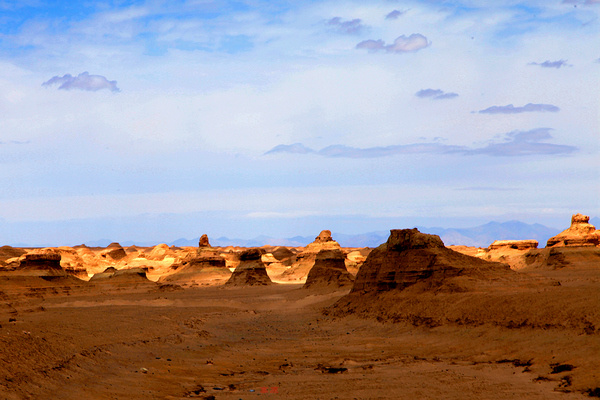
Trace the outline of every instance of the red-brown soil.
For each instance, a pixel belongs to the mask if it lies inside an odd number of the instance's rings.
[[[88,282],[66,274],[46,274],[41,265],[35,274],[20,270],[14,259],[25,254],[6,248],[8,262],[0,272],[0,399],[235,399],[540,399],[586,399],[600,395],[600,267],[595,249],[537,249],[520,252],[525,266],[514,272],[506,264],[475,261],[436,244],[433,251],[415,245],[414,252],[396,256],[422,267],[398,269],[392,280],[390,265],[376,269],[385,279],[381,291],[368,273],[361,287],[351,291],[351,286],[302,289],[302,283],[244,287],[218,286],[194,286],[192,280],[201,278],[205,265],[196,265],[195,249],[155,249],[183,264],[163,276],[173,276],[191,260],[189,271],[173,281],[152,282],[144,277],[144,269],[130,268],[132,259],[142,268],[145,249],[132,249],[127,256],[113,263],[117,269]],[[362,267],[370,268],[384,250],[372,250]],[[82,258],[100,254],[104,249],[80,249]],[[102,274],[104,263],[94,261],[93,270]],[[152,261],[159,272],[163,261]]]

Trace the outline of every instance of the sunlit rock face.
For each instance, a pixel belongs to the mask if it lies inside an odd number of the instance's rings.
[[[600,231],[588,222],[591,217],[577,213],[572,216],[570,227],[559,234],[549,239],[547,243],[546,247],[575,247],[600,246]]]
[[[535,240],[495,240],[488,248],[489,250],[510,249],[523,250],[536,249],[539,243]]]

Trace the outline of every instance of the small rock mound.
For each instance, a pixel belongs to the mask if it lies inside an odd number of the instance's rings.
[[[351,286],[354,280],[353,276],[347,270],[345,263],[345,254],[340,250],[321,250],[316,257],[315,263],[309,272],[303,288],[329,288],[334,289]]]
[[[439,289],[464,291],[469,289],[463,287],[465,280],[455,280],[451,278],[466,277],[480,280],[484,278],[511,272],[508,265],[490,262],[456,252],[445,247],[439,236],[420,233],[417,228],[411,229],[392,230],[387,242],[372,251],[359,271],[352,289],[352,293],[363,292],[377,292],[393,290],[402,290],[409,287],[414,287],[423,290]]]
[[[107,246],[106,249],[101,252],[100,251],[100,256],[104,258],[109,258],[116,261],[120,260],[123,258],[127,256],[127,254],[124,249],[119,243],[115,242],[114,242]]]
[[[261,258],[265,253],[264,249],[257,248],[253,248],[245,251],[240,254],[240,264],[238,265],[229,279],[226,283],[227,286],[255,286],[268,285],[273,283],[267,273],[265,265],[262,261]]]
[[[571,226],[562,232],[548,240],[546,247],[577,247],[600,246],[600,230],[596,230],[594,226],[589,223],[590,217],[579,213],[572,215],[571,222]]]
[[[89,283],[107,283],[113,285],[124,285],[154,283],[147,278],[146,271],[142,268],[135,268],[121,269],[119,270],[113,267],[108,267],[101,273],[94,274],[90,279]]]

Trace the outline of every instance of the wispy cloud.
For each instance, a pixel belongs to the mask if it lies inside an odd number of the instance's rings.
[[[570,154],[575,152],[579,149],[574,146],[545,143],[544,142],[552,138],[551,132],[552,128],[539,128],[527,131],[514,131],[507,133],[501,137],[502,142],[498,143],[493,141],[489,142],[485,147],[469,150],[468,154],[485,154],[495,156],[518,156],[541,155],[553,155]]]
[[[516,107],[512,104],[504,106],[492,106],[482,110],[478,111],[478,113],[483,114],[515,114],[527,112],[556,112],[560,111],[560,108],[554,105],[548,104],[539,104],[529,103],[521,107]]]
[[[388,20],[393,20],[398,19],[401,15],[405,14],[406,11],[394,10],[392,11],[386,15],[385,19]]]
[[[278,145],[264,154],[288,153],[299,154],[314,154],[325,157],[334,158],[374,158],[412,154],[440,154],[479,155],[499,156],[506,157],[540,155],[562,155],[574,153],[579,149],[573,146],[545,143],[548,139],[552,139],[551,128],[539,128],[534,130],[524,131],[512,131],[501,136],[499,140],[489,141],[484,147],[471,147],[445,144],[441,143],[418,143],[403,145],[394,145],[378,147],[360,148],[342,145],[332,145],[316,151],[298,143],[291,145]]]
[[[365,49],[374,52],[382,50],[391,53],[398,53],[415,52],[427,47],[431,44],[426,37],[418,33],[414,33],[409,36],[402,35],[396,38],[393,44],[386,44],[382,39],[376,40],[369,39],[361,42],[356,45],[356,49]]]
[[[13,140],[9,141],[0,141],[0,145],[19,145],[28,144],[31,142],[29,141],[18,141]]]
[[[568,65],[567,60],[560,59],[562,60],[552,61],[547,60],[541,63],[533,62],[529,63],[529,65],[535,65],[540,66],[546,68],[554,68],[558,69],[562,67],[573,66],[569,64]]]
[[[457,93],[451,92],[445,92],[439,89],[423,89],[414,94],[416,96],[422,98],[428,98],[438,100],[455,98],[459,96]]]
[[[289,145],[279,145],[275,147],[264,154],[280,153],[284,153],[301,154],[315,153],[313,152],[315,151],[307,147],[300,143],[297,143]]]
[[[454,190],[461,191],[518,191],[523,189],[517,188],[503,188],[499,187],[483,186],[472,186],[474,187],[469,187],[457,188]]]
[[[563,3],[568,4],[579,5],[577,4],[588,5],[600,5],[600,0],[563,0]]]
[[[106,77],[99,75],[91,75],[87,72],[84,72],[75,77],[70,74],[67,74],[63,76],[55,76],[42,84],[42,86],[48,87],[54,85],[59,85],[58,89],[68,90],[75,89],[90,91],[96,91],[104,89],[107,89],[114,92],[119,92],[120,90],[117,86],[117,81],[109,81]]]
[[[359,33],[367,27],[362,23],[361,19],[344,20],[340,17],[334,17],[327,22],[328,25],[334,27],[339,33],[350,34],[355,34]]]

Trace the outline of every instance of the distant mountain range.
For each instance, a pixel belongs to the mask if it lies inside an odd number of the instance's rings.
[[[491,222],[479,226],[468,228],[417,227],[421,232],[439,235],[446,245],[462,245],[478,247],[486,247],[496,240],[516,240],[531,239],[539,241],[539,247],[545,247],[547,240],[565,229],[557,229],[538,224],[529,224],[518,221],[509,221],[507,222]],[[211,244],[215,246],[227,246],[256,247],[266,245],[273,245],[297,247],[305,246],[314,240],[314,236],[299,236],[288,238],[276,238],[265,236],[260,236],[251,239],[227,238],[228,237],[210,238]],[[389,231],[377,231],[352,235],[333,232],[332,237],[344,247],[376,247],[385,242],[389,235]],[[178,246],[197,246],[199,238],[187,239],[182,238],[166,244]],[[110,240],[100,240],[94,242],[86,243],[90,246],[106,247]],[[134,244],[140,246],[152,246],[158,243],[121,242],[124,247]],[[600,218],[591,218],[590,223],[596,226],[600,226]]]

